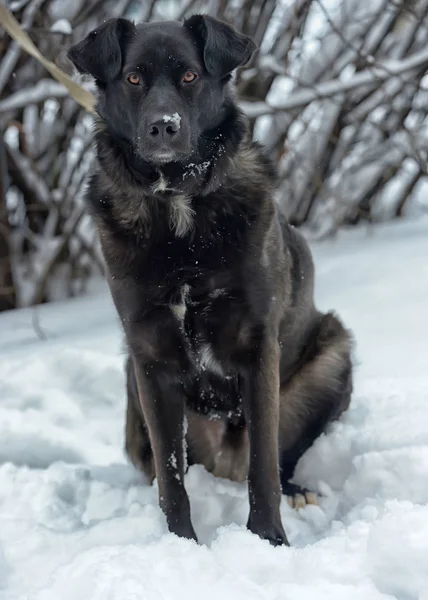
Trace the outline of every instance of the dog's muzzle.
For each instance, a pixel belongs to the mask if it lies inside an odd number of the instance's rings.
[[[139,149],[143,158],[152,162],[161,163],[171,162],[177,160],[187,157],[190,153],[190,141],[189,128],[178,112],[175,113],[155,114],[148,117],[143,124],[142,131],[139,137]]]

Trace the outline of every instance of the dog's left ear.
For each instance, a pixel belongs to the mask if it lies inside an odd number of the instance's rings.
[[[193,15],[184,22],[184,27],[190,34],[199,46],[202,54],[206,69],[210,74],[221,78],[224,77],[238,67],[246,64],[250,59],[256,49],[256,45],[251,38],[238,32],[232,27],[218,20],[206,15]]]

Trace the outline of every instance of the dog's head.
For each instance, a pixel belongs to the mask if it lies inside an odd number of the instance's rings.
[[[112,135],[131,146],[133,152],[144,161],[157,165],[188,160],[197,150],[200,137],[206,132],[214,129],[224,120],[228,97],[227,83],[233,70],[247,63],[256,48],[253,41],[224,23],[204,15],[194,15],[182,24],[175,22],[147,23],[136,26],[126,19],[112,19],[93,31],[82,41],[69,49],[68,56],[80,72],[89,74],[95,78],[98,90],[98,111]]]

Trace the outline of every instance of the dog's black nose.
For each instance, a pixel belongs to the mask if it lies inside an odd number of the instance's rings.
[[[178,112],[172,112],[164,111],[161,97],[154,105],[152,110],[147,110],[143,115],[137,131],[137,138],[136,143],[142,157],[146,160],[159,164],[163,163],[176,161],[180,158],[186,157],[190,154],[191,148],[190,129],[187,115],[182,115]],[[163,107],[155,106],[160,104]]]
[[[148,126],[148,132],[150,136],[155,137],[159,136],[163,139],[167,139],[175,136],[179,129],[179,124],[176,119],[163,117],[155,120]]]

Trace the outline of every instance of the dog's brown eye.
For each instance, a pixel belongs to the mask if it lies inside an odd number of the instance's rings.
[[[194,81],[197,77],[196,73],[192,72],[194,71],[189,71],[187,72],[186,72],[183,78],[183,82],[186,83],[190,83]]]
[[[134,85],[138,85],[139,84],[141,80],[139,75],[135,73],[130,73],[132,74],[128,75],[127,79],[130,83]]]

